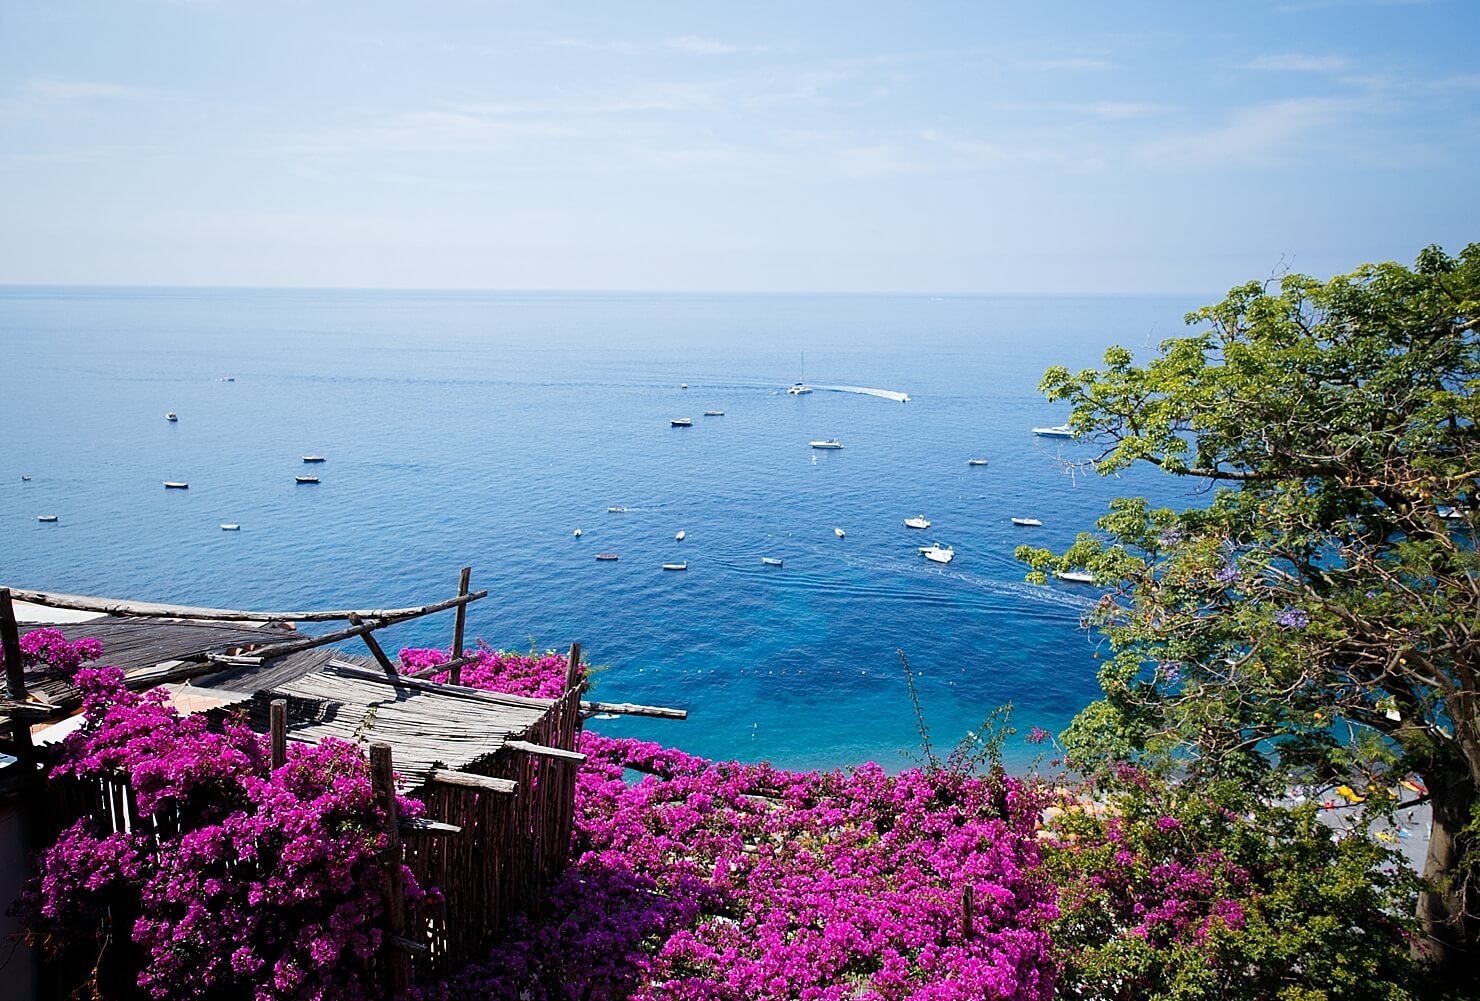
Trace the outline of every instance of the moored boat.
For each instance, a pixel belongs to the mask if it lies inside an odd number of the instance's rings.
[[[188,482],[182,481],[164,481],[163,486],[167,489],[188,489]]]
[[[622,506],[611,506],[607,509],[609,513],[625,513],[629,511],[629,508]]]
[[[675,536],[676,541],[683,541],[686,536],[686,530],[679,530]]]
[[[1068,582],[1075,583],[1094,583],[1094,576],[1088,572],[1080,571],[1055,571],[1054,576],[1058,579]]]
[[[178,417],[176,413],[172,411],[165,414],[165,419],[169,422],[178,422]]]
[[[1053,437],[1070,438],[1074,437],[1074,430],[1067,424],[1049,427],[1035,427],[1031,429],[1033,434],[1046,437]]]
[[[716,410],[708,410],[703,412],[703,416],[723,416],[725,411]]]
[[[325,456],[315,454],[313,455],[305,455],[301,457],[304,463],[322,463],[326,461]]]
[[[692,420],[686,417],[682,418],[672,419],[670,422],[671,426],[677,428],[684,428],[692,426]]]
[[[615,553],[598,553],[595,557],[596,560],[601,561],[616,561],[620,557]]]
[[[60,516],[53,514],[50,515],[38,515],[37,518],[38,522],[51,523],[57,522]]]
[[[236,523],[221,523],[220,528],[224,531],[239,531],[241,526]]]
[[[573,537],[579,538],[583,535],[582,529],[576,528],[573,532]]]
[[[783,565],[783,561],[781,559],[768,557],[763,557],[761,562],[765,565],[779,567]]]
[[[905,519],[903,523],[907,527],[913,529],[926,529],[930,528],[932,523],[922,515]]]
[[[841,527],[835,527],[834,532],[837,538],[844,538],[846,533]]]
[[[969,458],[966,463],[970,466],[984,466],[988,465],[988,460],[985,458]]]
[[[1013,525],[1027,527],[1038,527],[1042,525],[1042,520],[1034,518],[1024,518],[1014,517],[1010,519]]]
[[[836,439],[828,439],[826,440],[814,440],[809,442],[810,447],[817,449],[841,449],[844,447],[840,441]]]
[[[318,477],[313,475],[299,475],[294,477],[297,484],[318,484],[320,481]]]
[[[945,564],[951,562],[954,556],[954,552],[951,546],[942,546],[936,543],[928,547],[920,547],[919,552],[929,560],[935,562]]]
[[[666,571],[685,571],[687,568],[687,563],[686,562],[674,563],[666,563],[662,565],[662,569]]]

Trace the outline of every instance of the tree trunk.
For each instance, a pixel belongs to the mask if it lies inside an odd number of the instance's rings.
[[[1464,856],[1468,846],[1462,829],[1470,822],[1475,805],[1477,788],[1468,770],[1435,770],[1424,775],[1432,809],[1432,825],[1423,875],[1426,888],[1420,893],[1417,910],[1423,938],[1414,948],[1419,958],[1432,966],[1435,973],[1455,987],[1480,985],[1480,894],[1474,884],[1475,871],[1466,867]]]

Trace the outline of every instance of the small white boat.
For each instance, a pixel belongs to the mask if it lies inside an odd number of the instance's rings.
[[[985,458],[971,458],[966,461],[969,466],[984,466],[988,465],[988,460]]]
[[[761,562],[765,565],[779,567],[783,566],[783,561],[777,558],[763,557]]]
[[[228,377],[224,377],[219,381],[231,383],[235,381],[235,376],[226,376]]]
[[[1451,506],[1441,506],[1437,508],[1436,512],[1441,519],[1452,520],[1460,519],[1464,517],[1463,512],[1456,508]]]
[[[840,527],[835,527],[834,530],[835,536],[841,539],[845,537],[845,531]]]
[[[1095,580],[1092,574],[1082,571],[1055,571],[1054,576],[1059,579],[1067,582],[1078,583],[1086,583],[1093,584]]]
[[[679,530],[675,536],[676,541],[683,541],[686,536],[685,530]]]
[[[169,412],[165,415],[165,419],[169,422],[178,422],[178,417],[176,412],[171,411],[173,412]]]
[[[949,546],[942,547],[937,543],[927,547],[920,547],[919,552],[929,560],[937,563],[948,564],[954,557],[954,550]]]
[[[687,390],[689,387],[687,383],[682,383],[680,387],[682,389]]]
[[[573,532],[573,537],[579,538],[583,535],[582,529],[576,528]]]
[[[809,444],[813,449],[841,449],[844,447],[840,441],[836,439],[829,439],[827,440],[818,440],[810,441]]]
[[[326,461],[325,456],[314,454],[316,455],[305,455],[301,457],[304,463],[322,463]]]
[[[620,557],[615,553],[598,553],[595,557],[596,560],[601,561],[616,561]]]
[[[666,571],[685,571],[687,568],[687,563],[686,562],[674,563],[666,563],[662,565],[662,569]]]
[[[21,475],[21,482],[31,482],[32,477],[28,475]]]
[[[167,489],[188,489],[188,482],[180,481],[164,481],[163,486]]]
[[[1031,429],[1033,434],[1040,436],[1049,437],[1071,438],[1074,437],[1074,430],[1068,425],[1060,425],[1049,427],[1035,427]]]
[[[723,416],[725,411],[716,410],[708,410],[703,412],[703,416]]]
[[[241,526],[235,523],[222,523],[220,526],[221,530],[226,531],[239,531]]]
[[[1013,525],[1027,527],[1042,527],[1042,520],[1034,518],[1024,518],[1014,517],[1010,519]]]
[[[689,418],[677,418],[670,421],[671,426],[676,428],[683,427],[692,427],[692,420]]]
[[[814,391],[802,382],[796,382],[786,390],[788,395],[804,395],[812,393]]]
[[[59,515],[50,514],[52,515],[38,515],[37,522],[52,523],[59,521]]]
[[[592,718],[599,720],[608,720],[620,718],[619,714],[613,713],[604,713],[596,713]]]
[[[622,506],[611,506],[607,509],[609,513],[625,513],[629,511],[629,508]]]
[[[926,529],[930,528],[932,524],[923,514],[915,517],[905,519],[903,523],[907,527],[913,529]]]
[[[309,475],[299,475],[294,477],[297,484],[318,484],[320,481],[317,476]]]

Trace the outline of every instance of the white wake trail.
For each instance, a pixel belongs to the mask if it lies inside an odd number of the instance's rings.
[[[911,399],[907,393],[875,388],[840,385],[814,385],[813,388],[817,390],[851,393],[873,396],[892,400],[898,402],[907,402]]]

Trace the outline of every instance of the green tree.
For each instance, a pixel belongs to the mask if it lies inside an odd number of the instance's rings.
[[[1471,244],[1456,259],[1431,246],[1411,269],[1390,262],[1324,281],[1298,275],[1234,288],[1224,301],[1188,315],[1197,333],[1166,341],[1144,365],[1123,348],[1109,349],[1102,369],[1047,371],[1041,387],[1050,400],[1070,402],[1077,436],[1097,446],[1094,465],[1104,474],[1141,462],[1208,483],[1207,504],[1185,510],[1155,509],[1143,499],[1122,499],[1064,554],[1023,547],[1017,553],[1040,582],[1051,569],[1088,568],[1109,591],[1087,619],[1102,630],[1112,652],[1099,675],[1105,696],[1077,718],[1064,740],[1077,758],[1175,756],[1183,773],[1271,793],[1293,780],[1343,780],[1384,791],[1407,773],[1423,777],[1434,825],[1418,904],[1423,957],[1454,984],[1474,986],[1480,970],[1480,916],[1476,851],[1480,830],[1480,593],[1476,558],[1480,513],[1480,244]]]

